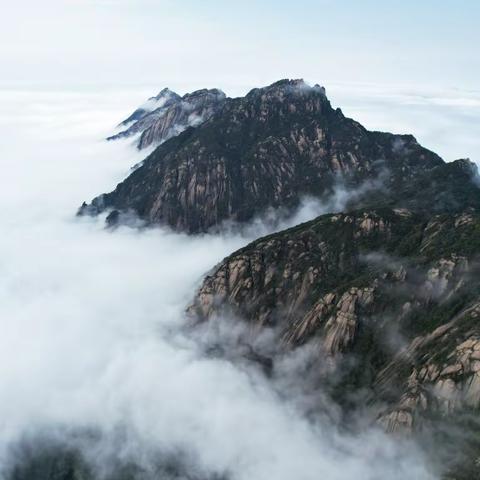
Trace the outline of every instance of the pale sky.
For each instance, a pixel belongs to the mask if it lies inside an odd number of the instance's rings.
[[[241,88],[269,83],[279,78],[300,77],[327,85],[334,82],[428,86],[479,90],[480,66],[480,28],[480,2],[476,0],[299,0],[292,2],[273,0],[237,2],[214,0],[24,0],[3,4],[0,40],[1,86],[28,87],[36,86],[70,88],[104,86],[170,85],[181,89],[183,85]]]

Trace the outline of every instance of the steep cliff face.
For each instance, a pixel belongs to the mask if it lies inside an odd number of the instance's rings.
[[[147,102],[136,110],[119,125],[127,128],[114,136],[108,137],[108,141],[140,134],[138,145],[139,150],[154,144],[160,144],[170,138],[177,135],[190,126],[197,126],[207,120],[221,108],[226,98],[225,94],[217,89],[204,89],[186,94],[182,97],[168,89],[164,89],[155,97],[150,98]]]
[[[112,221],[121,218],[121,212],[132,212],[148,223],[164,223],[175,229],[195,233],[217,227],[225,220],[244,222],[272,207],[295,208],[305,195],[327,200],[338,187],[348,190],[356,189],[355,206],[384,205],[439,211],[464,208],[464,198],[468,197],[470,202],[480,206],[479,197],[466,179],[472,175],[471,166],[463,167],[446,164],[435,154],[420,146],[412,136],[368,131],[356,122],[345,117],[339,109],[333,109],[321,86],[309,87],[301,80],[284,80],[265,88],[253,90],[243,98],[227,99],[220,111],[196,128],[191,128],[160,146],[145,160],[143,164],[112,192],[100,196],[81,208],[80,213],[94,214],[106,210],[113,210]]]
[[[462,418],[468,411],[476,411],[480,405],[480,272],[478,261],[480,250],[480,216],[471,210],[460,213],[428,216],[403,209],[380,209],[328,215],[279,233],[258,240],[226,258],[206,277],[188,312],[197,322],[230,316],[248,323],[253,338],[267,325],[275,330],[280,351],[287,351],[311,342],[318,351],[318,368],[330,362],[338,367],[329,371],[337,377],[339,369],[344,371],[342,379],[325,377],[322,389],[329,381],[336,386],[330,392],[333,398],[348,411],[368,407],[373,420],[389,432],[419,432],[427,426],[439,427],[445,420]],[[346,357],[355,360],[345,364]]]

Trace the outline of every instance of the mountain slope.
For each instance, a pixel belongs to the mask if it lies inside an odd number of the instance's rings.
[[[475,460],[480,453],[480,443],[474,441],[480,401],[480,271],[478,261],[480,250],[480,215],[470,210],[456,214],[424,215],[401,209],[379,209],[327,215],[285,231],[262,238],[226,258],[205,278],[188,313],[198,322],[215,319],[236,318],[247,323],[253,339],[267,326],[275,332],[278,353],[293,350],[305,344],[313,344],[317,353],[313,368],[319,371],[326,365],[330,365],[316,389],[328,390],[333,400],[342,406],[348,418],[367,408],[371,420],[389,432],[430,433],[436,438],[443,435],[439,446],[451,445],[441,458],[457,472],[460,464],[466,471],[480,475]],[[454,478],[475,478],[467,475]]]
[[[283,80],[265,88],[253,90],[243,98],[226,99],[222,108],[207,121],[196,128],[191,128],[161,145],[124,181],[113,192],[96,197],[90,205],[84,204],[79,213],[95,214],[112,209],[111,222],[121,219],[121,212],[132,212],[149,224],[162,223],[175,229],[192,233],[204,232],[228,220],[244,222],[272,208],[295,209],[306,195],[326,200],[339,188],[356,191],[354,207],[384,204],[392,206],[455,211],[464,206],[464,196],[476,206],[480,205],[479,198],[474,189],[465,179],[473,174],[471,164],[466,161],[451,168],[435,154],[420,146],[412,136],[368,131],[356,122],[345,117],[339,109],[333,109],[321,86],[309,87],[301,80]]]

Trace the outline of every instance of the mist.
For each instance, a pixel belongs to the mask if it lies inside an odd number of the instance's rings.
[[[269,382],[258,368],[205,353],[205,336],[186,330],[185,310],[204,274],[223,258],[268,229],[260,220],[249,230],[191,237],[163,228],[140,230],[121,226],[113,231],[104,228],[104,218],[75,218],[75,212],[82,201],[113,188],[146,153],[137,151],[130,140],[115,142],[102,141],[123,116],[128,96],[5,91],[0,93],[1,160],[0,311],[0,478],[6,478],[15,458],[15,446],[32,438],[55,438],[62,444],[76,444],[101,475],[103,465],[133,461],[149,471],[161,455],[180,455],[189,463],[188,475],[220,475],[239,480],[293,479],[435,479],[420,450],[408,442],[388,437],[373,427],[358,434],[339,431],[328,416],[306,417],[304,391],[296,381],[308,355],[308,349],[281,359],[282,382]],[[344,205],[343,193],[328,207],[306,200],[293,222],[305,221],[326,210]],[[71,432],[95,432],[95,441],[78,438]],[[290,392],[279,393],[279,384]]]

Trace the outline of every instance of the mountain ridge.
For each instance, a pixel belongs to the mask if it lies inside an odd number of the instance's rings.
[[[301,80],[282,80],[267,87],[253,89],[244,97],[226,98],[221,108],[206,121],[195,127],[191,127],[162,144],[147,157],[141,166],[111,192],[97,197],[89,204],[84,203],[78,213],[95,215],[106,210],[112,212],[108,223],[121,221],[122,213],[134,214],[147,224],[165,224],[173,229],[190,233],[200,233],[219,228],[224,221],[245,223],[270,208],[284,208],[292,212],[306,195],[327,202],[339,184],[348,192],[366,183],[379,185],[369,189],[368,198],[359,199],[350,208],[383,204],[393,206],[414,208],[413,202],[418,196],[417,207],[436,210],[460,208],[466,196],[470,205],[480,206],[478,196],[472,186],[465,183],[466,193],[459,187],[468,175],[475,176],[473,163],[468,169],[449,166],[438,155],[420,146],[413,136],[369,131],[331,105],[322,86],[310,87]],[[425,185],[430,185],[429,198],[421,193]],[[450,175],[455,181],[446,180]]]

